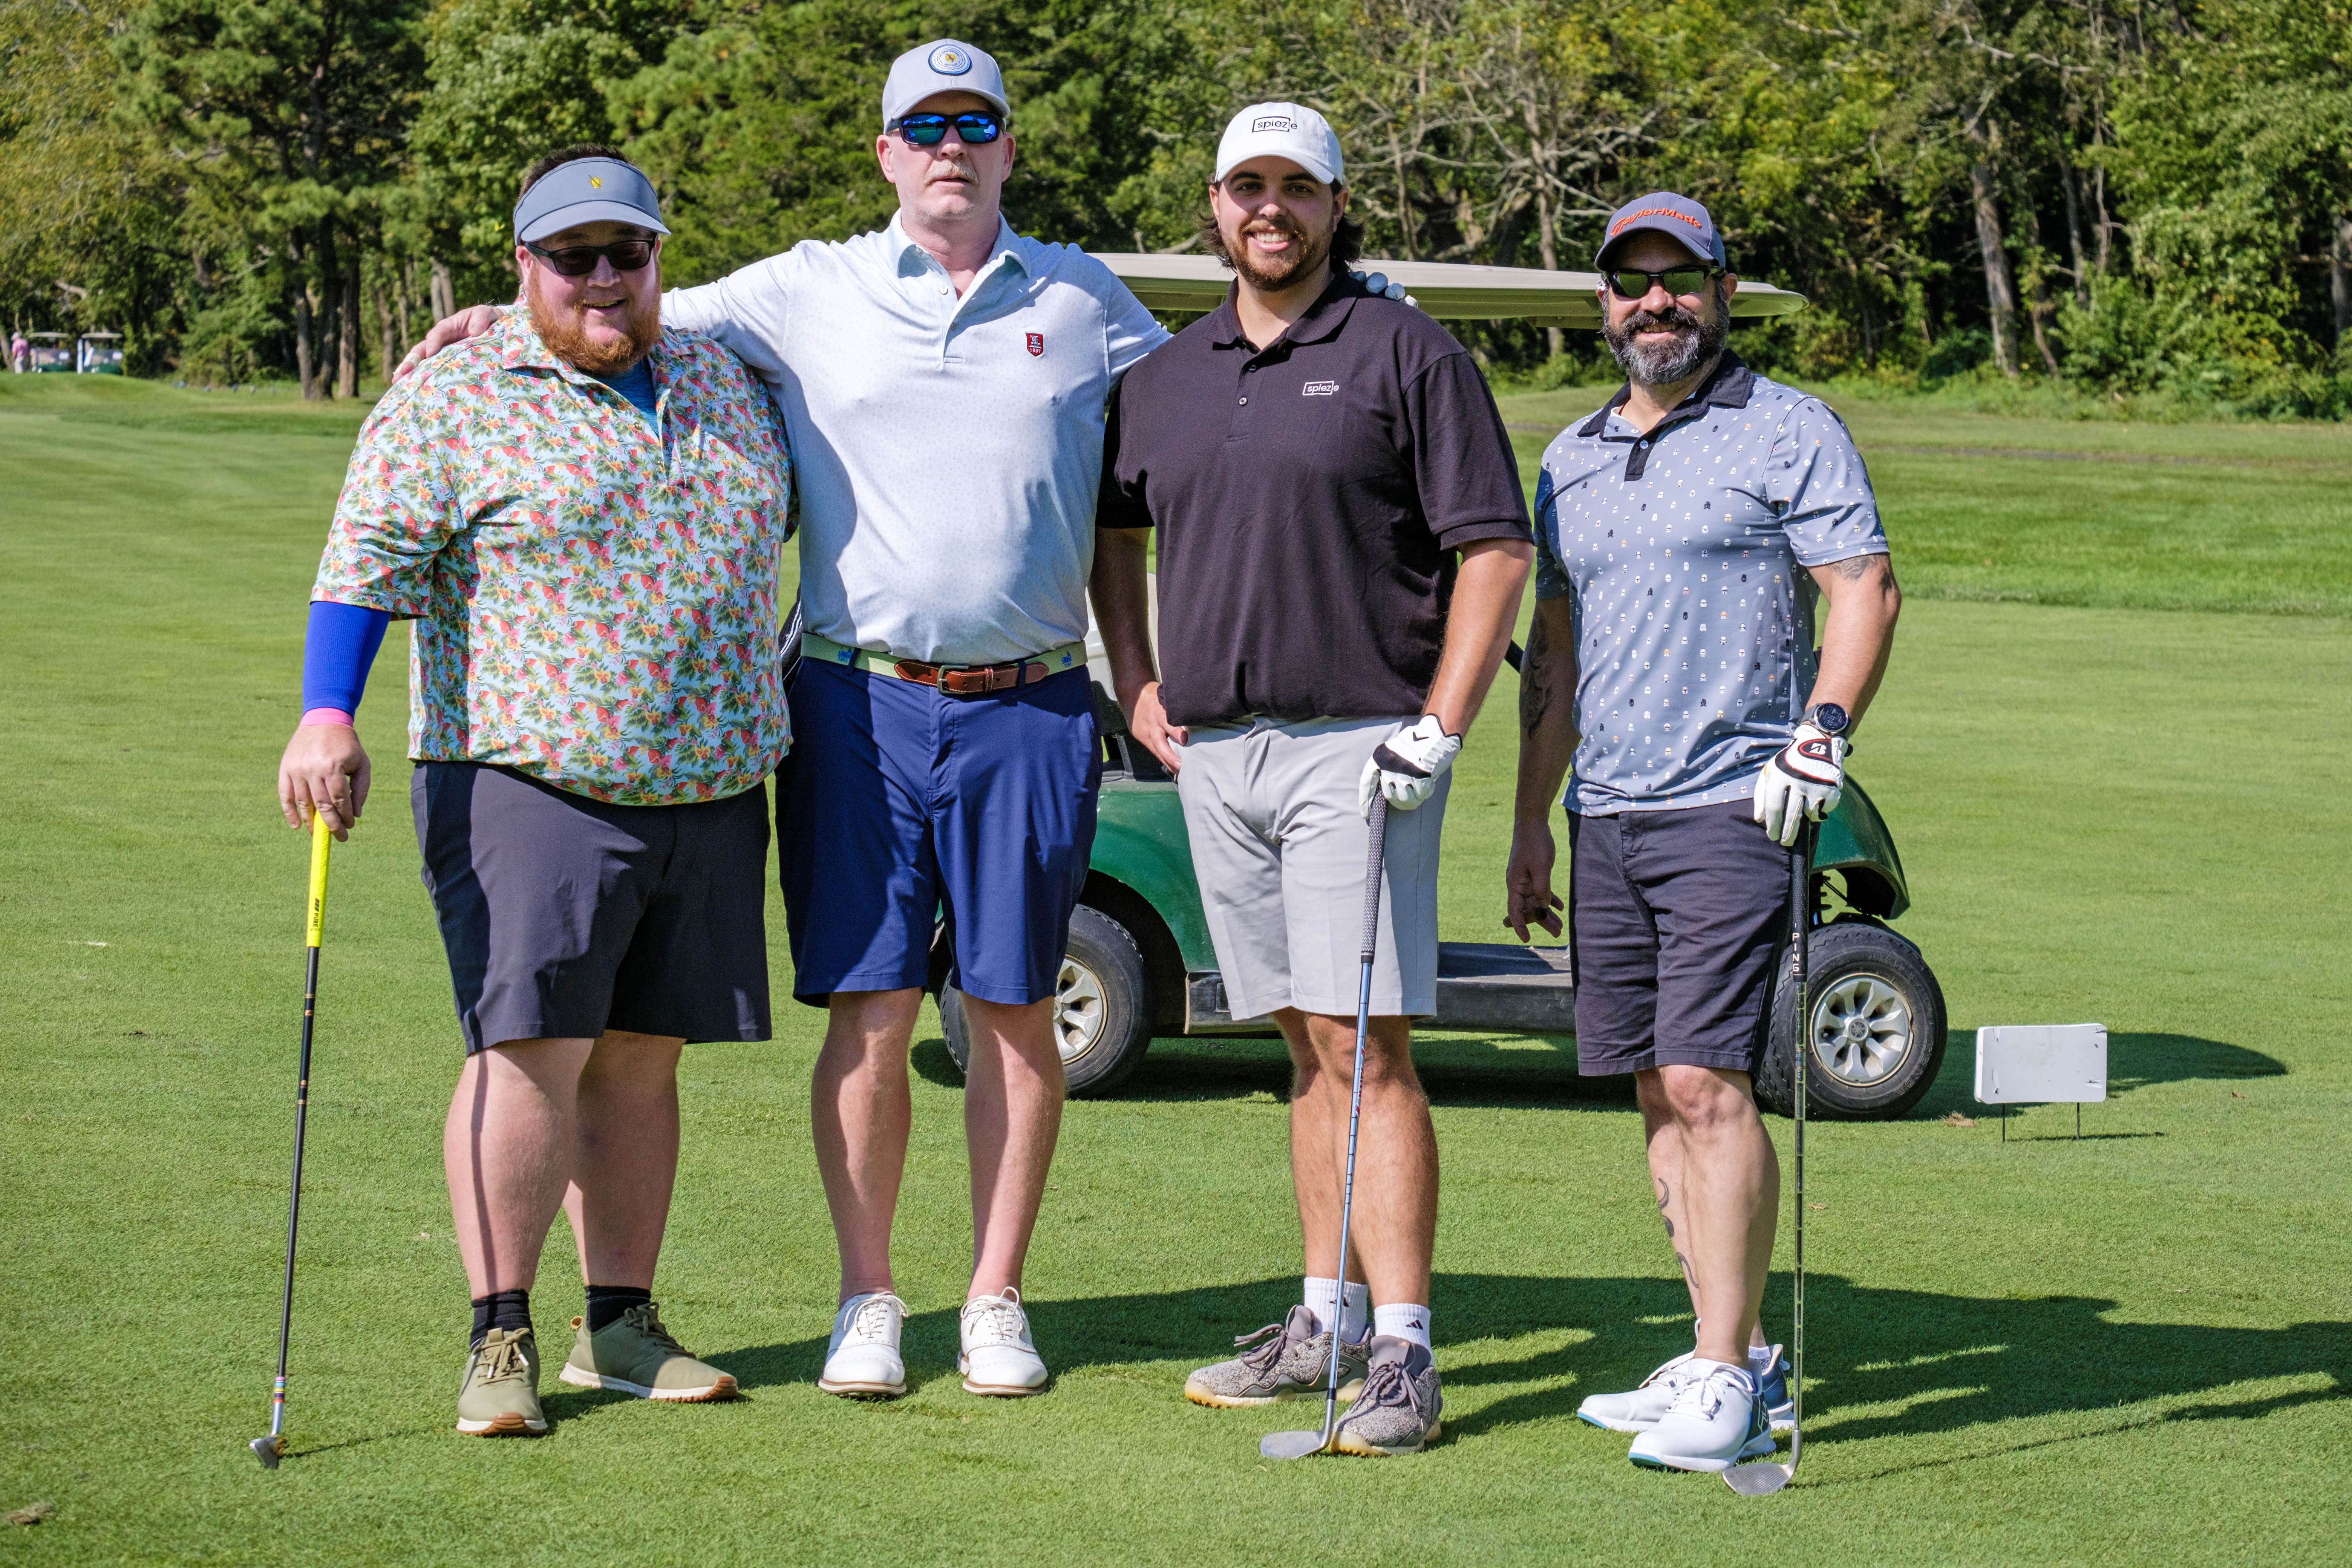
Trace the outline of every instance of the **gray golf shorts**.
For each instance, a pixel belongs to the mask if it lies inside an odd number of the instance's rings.
[[[1744,801],[1697,807],[1569,817],[1572,855],[1570,910],[1580,1072],[1605,1076],[1682,1064],[1752,1073],[1759,1059],[1777,962],[1784,950],[1790,851],[1773,842],[1752,818],[1752,804]]]
[[[1198,882],[1231,1013],[1238,1020],[1285,1008],[1353,1018],[1358,1003],[1369,830],[1358,805],[1360,772],[1373,750],[1408,721],[1401,719],[1321,719],[1297,722],[1260,720],[1245,726],[1193,727],[1182,752],[1179,784]],[[1437,971],[1437,868],[1449,773],[1430,799],[1412,812],[1389,812],[1370,1011],[1376,1016],[1433,1015]]]
[[[770,1037],[770,989],[764,923],[769,826],[764,788],[714,802],[650,806],[610,805],[569,793],[510,770],[470,762],[418,762],[410,786],[425,885],[437,912],[467,1055],[518,1039],[596,1037],[609,1029],[712,1042],[764,1040]]]

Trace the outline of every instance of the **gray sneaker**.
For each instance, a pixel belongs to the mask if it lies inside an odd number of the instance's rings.
[[[1431,1352],[1415,1343],[1392,1336],[1374,1336],[1370,1342],[1367,1373],[1361,1393],[1338,1424],[1332,1445],[1335,1452],[1369,1457],[1382,1457],[1413,1453],[1439,1436],[1443,1398]]]
[[[1241,1356],[1196,1370],[1187,1380],[1184,1395],[1193,1403],[1213,1407],[1244,1407],[1262,1405],[1286,1399],[1324,1394],[1328,1386],[1332,1331],[1313,1332],[1314,1317],[1303,1304],[1293,1308],[1285,1321],[1235,1339],[1236,1347],[1248,1347]],[[1342,1343],[1339,1347],[1340,1399],[1352,1401],[1363,1386],[1367,1343]]]

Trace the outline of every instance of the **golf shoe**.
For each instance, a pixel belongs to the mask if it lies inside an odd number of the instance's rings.
[[[1295,1397],[1323,1394],[1327,1391],[1333,1331],[1315,1331],[1315,1316],[1307,1307],[1293,1306],[1286,1321],[1234,1340],[1236,1347],[1247,1347],[1240,1356],[1195,1370],[1186,1381],[1184,1395],[1193,1403],[1213,1407],[1250,1407]],[[1363,1386],[1368,1342],[1339,1344],[1339,1399],[1352,1402]]]
[[[1670,1409],[1648,1430],[1637,1436],[1629,1452],[1630,1462],[1644,1468],[1720,1473],[1740,1460],[1770,1454],[1775,1447],[1767,1410],[1758,1398],[1755,1379],[1746,1368],[1693,1357],[1684,1367]]]
[[[1591,1425],[1614,1432],[1629,1434],[1645,1432],[1657,1424],[1671,1407],[1689,1363],[1695,1360],[1695,1352],[1674,1357],[1658,1367],[1634,1389],[1624,1393],[1591,1395],[1581,1402],[1577,1412],[1579,1418]]]
[[[1337,1426],[1331,1444],[1335,1452],[1367,1457],[1384,1457],[1415,1453],[1439,1435],[1443,1399],[1431,1350],[1401,1338],[1375,1335],[1370,1340],[1365,1378],[1361,1391]]]
[[[856,1294],[842,1304],[835,1319],[825,1363],[817,1385],[822,1391],[845,1397],[868,1399],[898,1397],[906,1394],[906,1373],[900,1346],[907,1307],[894,1293],[883,1291]]]
[[[692,1356],[662,1325],[656,1303],[647,1302],[630,1307],[620,1318],[592,1333],[578,1317],[572,1322],[578,1331],[575,1346],[558,1376],[566,1384],[625,1393],[656,1401],[694,1403],[731,1398],[738,1390],[733,1376]]]
[[[1020,1396],[1038,1393],[1048,1380],[1047,1369],[1035,1350],[1017,1289],[1009,1286],[1001,1295],[977,1297],[966,1302],[961,1312],[959,1367],[965,1391],[981,1395]]]
[[[1789,1384],[1790,1365],[1782,1345],[1770,1346],[1770,1360],[1765,1371],[1758,1374],[1759,1398],[1768,1409],[1771,1429],[1775,1432],[1791,1431],[1795,1423],[1794,1405]],[[1750,1370],[1754,1373],[1754,1363],[1751,1356]]]
[[[549,1428],[537,1392],[539,1363],[532,1331],[491,1329],[469,1354],[458,1394],[457,1427],[463,1434],[488,1436],[539,1435]]]

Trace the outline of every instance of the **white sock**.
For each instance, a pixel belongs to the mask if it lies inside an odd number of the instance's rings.
[[[1399,1338],[1433,1351],[1430,1335],[1430,1310],[1425,1305],[1408,1303],[1381,1303],[1373,1309],[1374,1334]]]
[[[1316,1317],[1316,1332],[1328,1331],[1336,1314],[1340,1320],[1340,1338],[1349,1343],[1361,1342],[1370,1310],[1368,1286],[1351,1281],[1345,1286],[1344,1306],[1340,1306],[1340,1282],[1330,1279],[1306,1277],[1303,1302]]]
[[[1751,1370],[1760,1376],[1769,1369],[1773,1357],[1772,1348],[1769,1344],[1759,1345],[1751,1343],[1747,1350],[1747,1358]]]

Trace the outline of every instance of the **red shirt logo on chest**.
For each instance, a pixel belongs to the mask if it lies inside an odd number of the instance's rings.
[[[1043,333],[1032,331],[1025,334],[1025,344],[1028,353],[1034,357],[1041,357],[1045,352],[1045,339]]]

